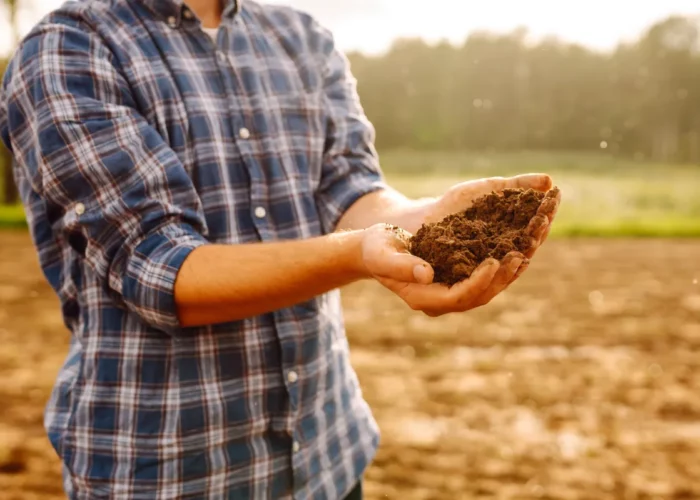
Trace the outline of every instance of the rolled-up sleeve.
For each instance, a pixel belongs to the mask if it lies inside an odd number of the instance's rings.
[[[312,30],[316,37],[315,42],[324,56],[324,105],[326,120],[326,138],[321,180],[317,193],[323,227],[328,232],[334,231],[343,214],[360,198],[369,193],[385,188],[384,180],[379,164],[378,155],[374,145],[376,133],[374,128],[364,112],[357,90],[357,82],[352,73],[349,61],[335,46],[332,34],[316,24]]]
[[[3,139],[11,148],[19,169],[45,203],[56,234],[71,245],[119,305],[128,309],[154,328],[173,333],[180,329],[174,295],[174,285],[181,265],[193,249],[207,243],[207,230],[200,200],[189,175],[178,157],[161,136],[139,113],[127,83],[110,52],[88,26],[67,24],[43,27],[24,42],[10,64],[4,80],[5,115],[1,122]]]

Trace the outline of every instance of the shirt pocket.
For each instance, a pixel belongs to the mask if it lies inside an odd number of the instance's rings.
[[[272,139],[275,143],[277,153],[281,159],[285,177],[302,186],[307,187],[312,194],[320,184],[326,136],[326,117],[323,104],[323,97],[321,92],[302,92],[278,95],[271,99],[270,116],[274,117],[276,124],[274,128],[277,132]]]

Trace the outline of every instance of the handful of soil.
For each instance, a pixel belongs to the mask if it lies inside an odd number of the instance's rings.
[[[503,259],[508,253],[514,251],[525,252],[530,248],[531,240],[525,231],[530,221],[536,214],[545,196],[556,196],[558,190],[555,188],[547,194],[533,190],[507,189],[500,193],[495,192],[477,199],[471,207],[464,212],[451,215],[439,222],[425,225],[410,239],[409,246],[410,252],[431,264],[435,272],[434,282],[451,286],[470,277],[474,270],[487,258]]]

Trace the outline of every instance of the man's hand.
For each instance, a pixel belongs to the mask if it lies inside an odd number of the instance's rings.
[[[408,245],[411,234],[403,229],[387,224],[377,224],[364,231],[361,253],[362,266],[367,277],[371,277],[380,281],[387,280],[405,283],[413,283],[427,285],[432,283],[434,275],[432,267],[425,261],[409,253]]]
[[[560,202],[559,190],[552,190],[547,195],[527,229],[532,241],[530,248],[523,254],[516,252],[509,253],[501,262],[489,258],[477,268],[470,278],[451,287],[432,283],[433,270],[428,263],[410,254],[408,250],[409,233],[388,225],[380,224],[366,230],[363,242],[363,263],[369,274],[387,288],[403,299],[412,309],[421,311],[433,317],[455,312],[464,312],[487,304],[523,274],[527,268],[532,257],[547,237]],[[545,191],[551,187],[551,179],[547,176],[521,176],[509,179],[488,179],[460,184],[454,187],[443,197],[435,201],[426,217],[426,222],[439,221],[445,216],[468,208],[474,200],[485,194],[513,187],[532,188]]]
[[[412,309],[422,311],[431,316],[436,316],[453,312],[462,312],[478,307],[487,303],[510,284],[527,261],[522,254],[512,253],[505,257],[501,263],[493,259],[486,261],[473,273],[472,277],[450,288],[444,285],[432,283],[434,273],[432,267],[425,261],[409,253],[408,248],[409,233],[393,226],[380,224],[365,230],[362,247],[362,262],[367,274],[403,299]]]
[[[407,227],[417,230],[424,223],[431,223],[438,222],[446,216],[466,210],[479,198],[494,192],[500,192],[506,189],[532,189],[543,192],[549,191],[552,187],[552,180],[547,174],[528,174],[512,177],[496,177],[464,182],[456,185],[449,189],[446,193],[424,208],[422,220],[413,220]],[[552,222],[556,215],[561,199],[560,191],[556,190],[549,193],[538,210],[537,214],[531,221],[527,230],[532,239],[532,243],[524,257],[531,259],[542,244],[548,237]]]
[[[552,186],[552,180],[547,174],[527,174],[513,177],[497,177],[474,180],[456,184],[449,189],[429,207],[423,221],[427,223],[438,222],[446,216],[466,210],[479,198],[494,192],[500,192],[506,189],[532,189],[546,193]]]

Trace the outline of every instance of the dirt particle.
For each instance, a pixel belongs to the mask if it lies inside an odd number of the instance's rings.
[[[495,192],[477,199],[471,207],[464,212],[451,215],[437,223],[423,225],[410,241],[410,252],[433,265],[435,272],[434,282],[452,285],[468,278],[481,263],[490,257],[500,261],[510,252],[526,252],[531,246],[531,239],[525,230],[546,198],[554,198],[558,192],[556,188],[547,194],[533,190],[507,189],[499,193]]]
[[[386,231],[394,233],[394,236],[401,240],[408,246],[410,243],[410,233],[398,226],[389,224],[385,224],[385,229]]]

